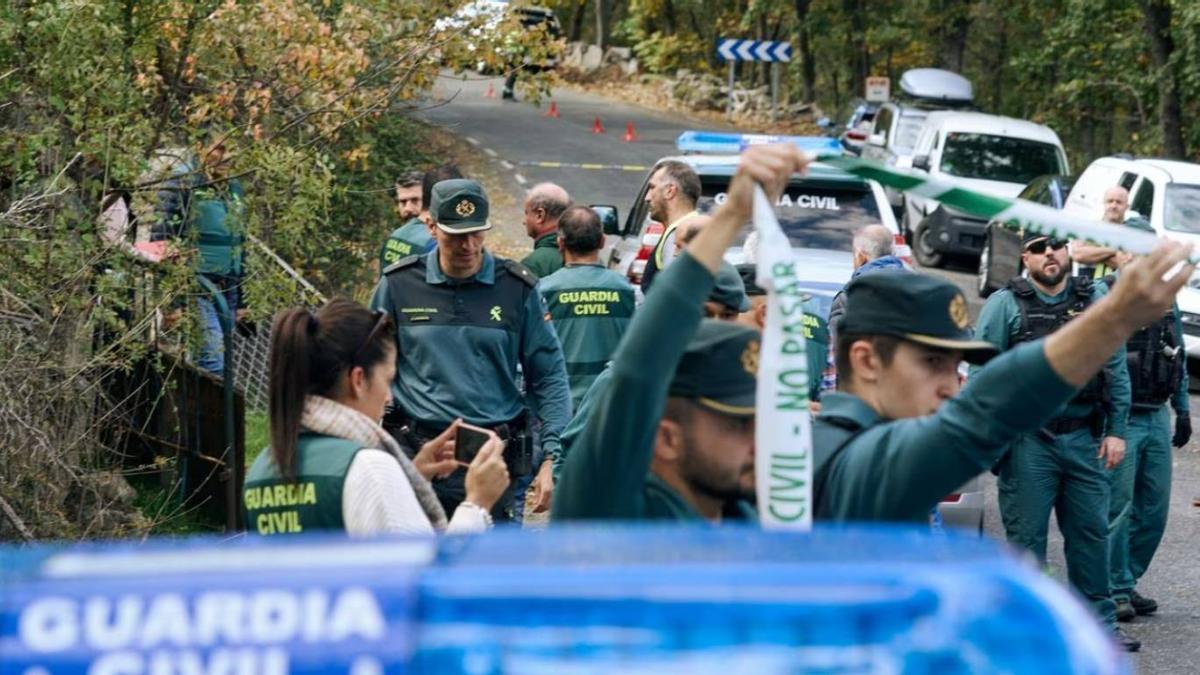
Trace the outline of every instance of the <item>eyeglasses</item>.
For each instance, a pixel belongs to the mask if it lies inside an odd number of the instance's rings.
[[[361,345],[355,353],[351,364],[360,364],[360,360],[364,353],[374,341],[383,327],[388,323],[389,314],[382,310],[374,310],[375,321],[373,327]]]
[[[1043,239],[1034,242],[1028,245],[1025,250],[1030,253],[1037,255],[1045,254],[1048,247],[1054,251],[1059,251],[1067,246],[1067,241],[1056,239]]]

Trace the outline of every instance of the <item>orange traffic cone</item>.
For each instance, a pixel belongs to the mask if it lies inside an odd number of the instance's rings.
[[[495,98],[494,84],[489,83],[488,88],[485,95],[486,98]]]
[[[625,142],[636,142],[636,135],[633,124],[632,122],[627,122],[625,133],[622,140]]]
[[[551,101],[548,112],[547,111],[546,116],[553,118],[560,118],[560,113],[557,106],[556,102]]]
[[[595,116],[594,123],[592,129],[592,134],[601,134],[605,133],[605,131],[598,116]]]

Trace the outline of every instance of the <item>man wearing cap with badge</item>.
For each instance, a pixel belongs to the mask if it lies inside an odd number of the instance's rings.
[[[552,520],[623,519],[718,520],[753,518],[754,470],[754,405],[760,333],[737,323],[703,319],[705,299],[710,298],[728,245],[750,216],[753,179],[761,182],[776,195],[794,172],[802,170],[808,162],[794,146],[759,146],[743,154],[726,202],[719,207],[712,219],[660,275],[630,325],[608,369],[590,389],[575,421],[583,423],[566,456],[554,497]]]
[[[1043,565],[1045,561],[1050,510],[1055,510],[1063,538],[1070,582],[1108,625],[1115,629],[1115,606],[1111,598],[1108,519],[1110,496],[1108,472],[1123,460],[1130,403],[1130,384],[1124,344],[1109,357],[1103,372],[1096,375],[1065,405],[1051,409],[1040,427],[1017,440],[999,466],[999,502],[1008,542],[1032,552]],[[1008,286],[989,297],[978,320],[978,337],[1003,351],[1059,331],[1072,323],[1105,295],[1106,287],[1086,277],[1069,277],[1070,263],[1065,241],[1029,232],[1022,237],[1022,261],[1029,277],[1010,280]],[[1135,642],[1121,635],[1122,643],[1129,649]]]
[[[551,460],[559,451],[559,437],[570,416],[570,399],[562,351],[531,273],[518,263],[495,257],[484,248],[484,232],[489,229],[489,203],[481,185],[473,180],[455,179],[438,182],[432,187],[430,213],[435,221],[436,248],[422,256],[409,256],[386,268],[372,298],[371,307],[389,312],[397,326],[397,371],[393,386],[394,408],[385,418],[385,426],[414,449],[459,418],[468,423],[493,429],[507,441],[505,456],[514,479],[536,468],[535,503],[548,507],[551,490]],[[518,381],[518,365],[523,373],[527,393],[541,423],[541,447],[546,459],[540,467],[532,467],[524,399]],[[464,497],[462,469],[444,480],[434,481],[434,487],[444,507],[452,511]],[[507,518],[500,503],[494,517]],[[524,508],[520,494],[515,508]]]

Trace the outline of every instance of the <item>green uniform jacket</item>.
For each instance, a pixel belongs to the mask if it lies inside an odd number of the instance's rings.
[[[976,337],[996,345],[1002,352],[1011,348],[1011,339],[1020,332],[1020,312],[1018,303],[1011,290],[1005,288],[995,292],[988,298],[977,322]],[[1105,435],[1124,439],[1131,405],[1131,386],[1127,366],[1125,349],[1123,345],[1106,363],[1105,370],[1110,398],[1108,405]],[[1085,404],[1073,403],[1052,411],[1047,420],[1060,417],[1077,418],[1087,417],[1093,409]],[[1093,302],[1097,301],[1107,293],[1107,286],[1100,282],[1095,282],[1093,288]],[[1035,287],[1035,292],[1042,301],[1053,304],[1063,300],[1066,292],[1057,296],[1047,296]],[[972,372],[979,370],[973,367]]]
[[[276,469],[269,447],[259,455],[247,473],[243,495],[247,531],[263,535],[292,534],[320,530],[344,530],[343,507],[343,489],[349,466],[361,447],[360,443],[337,437],[302,432],[297,445],[296,482],[285,481]]]
[[[185,165],[167,181],[159,192],[158,221],[152,229],[151,240],[190,239],[196,243],[198,250],[197,264],[200,274],[233,278],[242,276],[244,260],[245,222],[244,192],[240,181],[235,179],[213,182],[190,165]]]
[[[564,265],[563,257],[558,248],[557,242],[558,232],[554,231],[538,237],[535,241],[533,251],[520,262],[539,278],[544,278],[561,269]]]
[[[435,246],[435,241],[424,222],[417,218],[412,218],[406,223],[392,232],[382,246],[380,252],[380,273],[389,266],[410,255],[422,255],[430,251]]]
[[[552,521],[587,519],[665,519],[690,520],[702,517],[676,493],[650,472],[654,438],[664,410],[670,383],[679,362],[702,317],[702,303],[712,290],[714,276],[685,252],[657,279],[654,294],[649,294],[634,318],[612,362],[608,385],[596,392],[596,399],[583,429],[563,467],[553,498]],[[753,510],[742,502],[729,504],[730,516],[752,517]]]
[[[928,522],[929,512],[941,499],[993,465],[1021,434],[1033,432],[1045,423],[1077,391],[1054,373],[1045,357],[1043,340],[1021,345],[996,358],[972,377],[960,395],[943,403],[937,413],[929,416],[898,420],[884,420],[864,401],[846,392],[827,392],[813,429],[815,517],[822,520],[871,520]]]
[[[557,457],[560,434],[570,418],[570,397],[561,347],[532,276],[515,262],[497,259],[485,250],[481,270],[469,280],[457,281],[442,274],[436,249],[424,256],[407,258],[387,269],[375,290],[370,307],[389,312],[397,327],[397,374],[392,386],[396,405],[409,416],[432,425],[446,426],[459,416],[469,423],[490,426],[512,421],[526,410],[518,378],[518,364],[522,370],[529,399],[541,422],[542,449]]]
[[[611,359],[632,318],[635,306],[634,289],[622,276],[597,263],[569,265],[540,280],[538,287],[548,308],[552,322],[563,348],[573,407],[577,407],[584,394]]]

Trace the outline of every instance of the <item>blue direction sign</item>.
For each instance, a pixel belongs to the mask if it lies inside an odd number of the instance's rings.
[[[778,41],[749,40],[726,38],[718,39],[717,49],[718,55],[726,61],[790,62],[792,55],[791,43]]]

